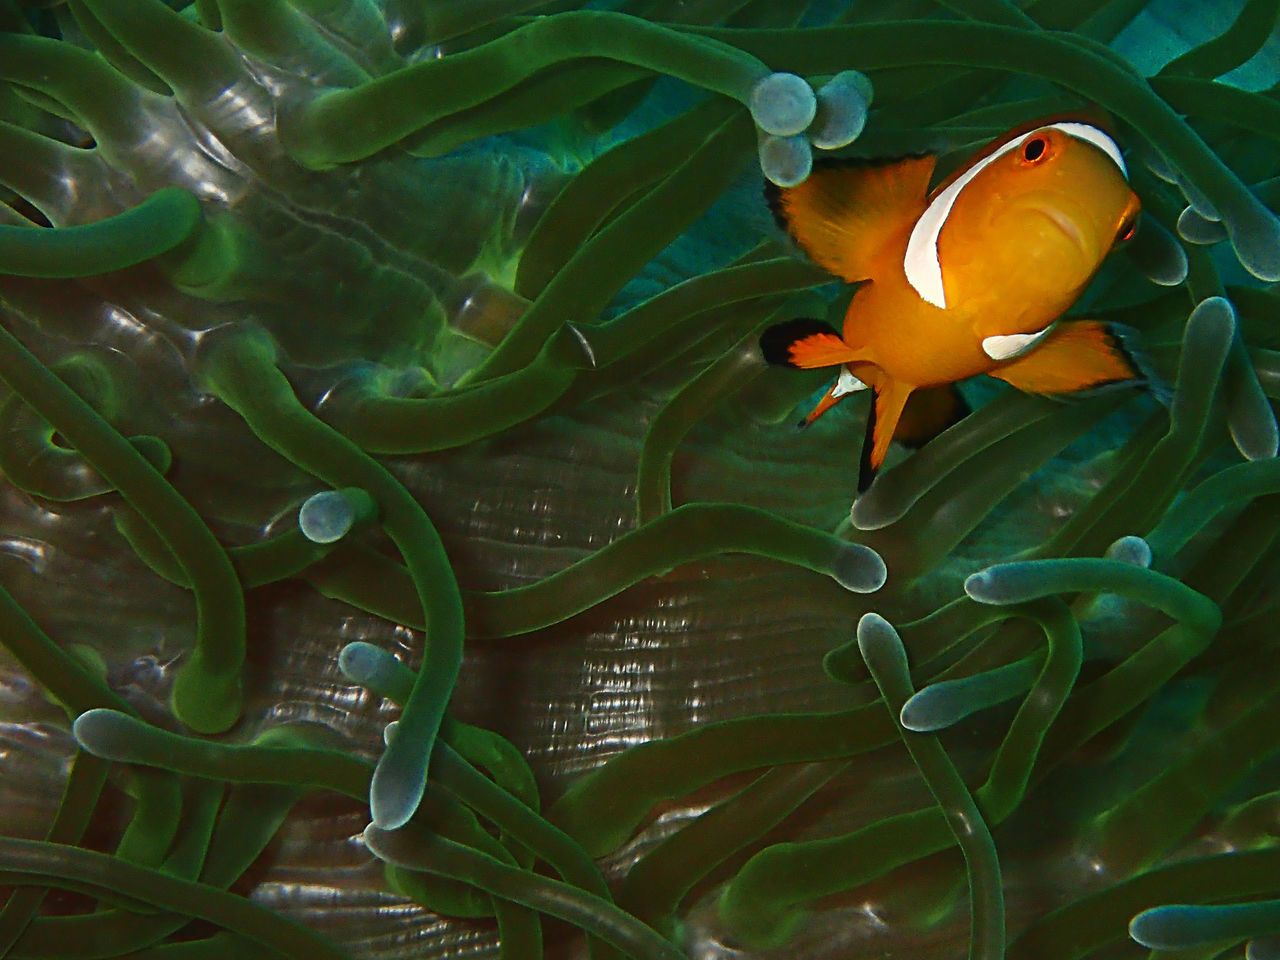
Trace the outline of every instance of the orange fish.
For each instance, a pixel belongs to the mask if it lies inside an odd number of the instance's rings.
[[[766,196],[780,224],[817,265],[858,286],[840,332],[820,320],[798,319],[769,328],[760,339],[766,361],[798,368],[840,367],[837,380],[803,423],[807,425],[845,396],[870,387],[875,393],[861,459],[859,493],[867,490],[881,465],[913,391],[945,386],[979,374],[989,374],[1030,393],[1059,394],[1142,377],[1113,329],[1096,320],[1057,321],[1085,288],[1115,244],[1133,237],[1140,208],[1117,144],[1096,120],[1073,115],[1036,121],[996,139],[930,192],[935,156],[915,156],[885,161],[837,160],[817,165],[806,181],[788,189],[766,184]]]

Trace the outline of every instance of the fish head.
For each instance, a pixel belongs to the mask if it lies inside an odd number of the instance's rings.
[[[934,203],[944,200],[947,210],[936,232],[936,257],[946,307],[966,304],[975,316],[986,317],[999,334],[1038,330],[1065,311],[1081,293],[1116,243],[1132,236],[1141,204],[1128,182],[1124,162],[1114,141],[1098,127],[1072,119],[1039,125],[997,143],[966,166],[934,195]]]

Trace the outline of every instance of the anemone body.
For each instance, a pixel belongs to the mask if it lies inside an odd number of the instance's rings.
[[[6,651],[0,758],[0,955],[467,957],[956,957],[1140,957],[1128,921],[1162,904],[1245,901],[1218,956],[1264,955],[1275,933],[1275,584],[1280,577],[1274,413],[1278,373],[1275,113],[1264,49],[1277,4],[1210,5],[1158,63],[1141,44],[1177,18],[1163,4],[966,1],[938,5],[781,2],[616,3],[92,0],[29,5],[0,1],[0,637]],[[901,448],[850,517],[865,410],[851,401],[801,434],[789,421],[821,381],[763,365],[754,344],[770,322],[842,312],[844,294],[773,230],[760,183],[802,180],[817,150],[872,157],[936,149],[945,167],[1011,125],[1090,100],[1113,112],[1148,219],[1129,257],[1107,264],[1080,309],[1134,327],[1160,388],[1056,401],[968,385],[975,413],[911,456]],[[867,668],[854,641],[860,619],[892,638],[892,667]]]

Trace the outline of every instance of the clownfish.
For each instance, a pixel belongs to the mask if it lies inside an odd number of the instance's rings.
[[[770,363],[798,368],[839,367],[839,377],[800,425],[807,425],[844,397],[870,387],[874,392],[860,464],[859,494],[869,488],[897,430],[901,439],[915,428],[901,420],[908,400],[918,390],[912,409],[939,405],[938,389],[981,373],[997,377],[1028,393],[1058,394],[1143,378],[1114,328],[1094,320],[1057,321],[1083,291],[1114,246],[1133,237],[1141,207],[1115,139],[1095,120],[1069,114],[1015,128],[983,148],[930,192],[935,155],[919,155],[887,160],[835,160],[818,163],[804,182],[785,189],[766,183],[765,196],[781,227],[816,264],[850,283],[858,283],[840,332],[821,320],[800,318],[768,328],[759,340],[763,356]]]

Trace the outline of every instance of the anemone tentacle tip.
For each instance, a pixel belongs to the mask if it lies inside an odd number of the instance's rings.
[[[1255,461],[1272,459],[1280,455],[1280,429],[1268,406],[1257,411],[1255,416],[1244,418],[1232,418],[1228,424],[1229,433],[1237,449],[1246,460]]]
[[[311,496],[301,505],[298,515],[299,528],[305,537],[315,543],[326,544],[337,542],[349,533],[357,519],[357,513],[348,499],[340,490],[320,491]]]
[[[818,110],[813,123],[807,133],[813,145],[821,149],[837,149],[852,143],[861,133],[865,125],[872,96],[871,81],[858,71],[849,70],[838,74],[817,91]]]
[[[405,825],[418,809],[426,790],[426,778],[424,769],[407,774],[403,768],[405,758],[392,749],[388,749],[381,757],[376,767],[370,784],[369,803],[372,821],[377,826],[386,830],[395,830]]]
[[[72,735],[82,748],[93,753],[93,747],[98,741],[104,730],[109,730],[114,717],[118,715],[117,711],[107,708],[95,708],[86,711],[77,716],[72,724]]]
[[[901,513],[885,509],[877,495],[875,486],[863,493],[852,504],[849,512],[850,521],[855,528],[862,531],[874,531],[888,526],[900,518]]]
[[[1131,939],[1145,948],[1163,951],[1184,949],[1196,946],[1205,939],[1195,935],[1207,914],[1204,908],[1183,904],[1167,904],[1145,910],[1135,915],[1128,924],[1128,932]]]
[[[72,734],[78,745],[86,752],[102,759],[127,762],[132,755],[131,747],[135,742],[138,731],[134,729],[135,721],[129,715],[110,708],[96,708],[80,714],[72,724]]]
[[[1126,535],[1114,541],[1107,549],[1105,553],[1106,558],[1146,568],[1150,566],[1152,559],[1152,551],[1150,546],[1144,538],[1133,535]]]
[[[862,593],[872,593],[883,587],[887,579],[887,567],[880,555],[872,549],[860,544],[846,544],[839,549],[831,566],[830,575],[843,587],[851,592]]]
[[[813,122],[818,106],[818,99],[809,83],[803,78],[793,73],[775,72],[759,80],[750,91],[748,104],[754,123],[764,133],[788,138],[801,133]]]
[[[1248,272],[1259,279],[1269,282],[1280,281],[1280,218],[1259,203],[1258,209],[1249,211],[1244,217],[1223,221],[1239,262]]]
[[[769,135],[761,138],[758,147],[760,167],[764,177],[777,186],[786,188],[796,186],[806,180],[812,168],[812,151],[808,138],[803,135],[786,136]]]
[[[1179,216],[1176,222],[1177,233],[1183,240],[1196,245],[1212,245],[1227,239],[1229,234],[1221,222],[1204,217],[1194,207],[1187,205]]]
[[[1236,327],[1236,314],[1231,301],[1224,296],[1214,295],[1203,299],[1196,305],[1188,319],[1188,335],[1198,328],[1207,333],[1215,340],[1225,340],[1231,336]]]
[[[339,653],[338,662],[339,670],[346,678],[354,683],[363,683],[370,678],[377,668],[382,656],[386,655],[382,649],[365,641],[354,641],[345,645]]]
[[[913,732],[926,733],[938,730],[950,725],[950,721],[941,719],[937,712],[930,703],[930,697],[926,692],[929,688],[918,691],[905,702],[899,712],[899,722],[902,727]]]
[[[965,594],[975,601],[982,602],[991,602],[989,598],[994,579],[989,567],[988,569],[976,572],[968,576],[964,582],[963,587]]]
[[[861,617],[857,626],[857,645],[865,663],[870,667],[874,676],[877,669],[895,663],[905,670],[906,656],[905,647],[896,629],[886,618],[875,612],[868,612]]]
[[[860,646],[868,639],[883,635],[887,633],[897,633],[891,623],[879,613],[874,611],[870,611],[863,614],[860,618],[857,625],[857,639]]]
[[[404,826],[411,818],[415,808],[406,811],[402,805],[393,806],[375,803],[371,798],[370,806],[371,810],[372,825],[383,831],[394,831]]]

